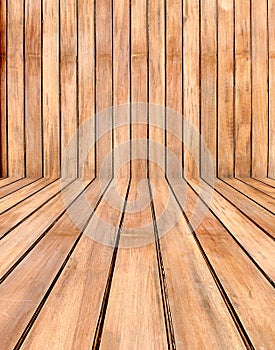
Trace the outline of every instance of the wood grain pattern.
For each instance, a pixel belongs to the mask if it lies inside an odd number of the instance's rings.
[[[263,6],[262,1],[256,0],[252,0],[252,70],[252,141],[252,176],[259,177],[267,177],[268,143],[268,88],[267,84],[268,82],[267,37],[267,6]]]
[[[7,74],[6,76],[7,70],[7,50],[6,33],[7,29],[6,16],[7,15],[6,2],[2,1],[0,4],[0,133],[1,159],[0,163],[1,169],[0,173],[2,178],[5,178],[7,175],[7,146],[6,129],[7,121],[6,106],[7,90],[6,92],[7,84]]]
[[[113,72],[113,90],[114,106],[121,106],[114,109],[114,124],[115,128],[114,133],[114,175],[120,177],[129,177],[130,175],[130,133],[130,104],[129,106],[131,93],[130,88],[131,74],[130,39],[131,35],[130,30],[131,10],[130,5],[130,1],[126,0],[122,2],[119,0],[114,0],[113,5]],[[123,107],[120,105],[126,105]]]
[[[23,34],[24,20],[24,15],[23,0],[17,0],[9,2],[8,11],[8,92],[8,126],[8,175],[12,177],[23,177],[25,174],[25,152],[24,145],[25,141],[24,130],[24,77],[23,48],[24,38]]]
[[[60,33],[61,31],[60,52],[61,100],[61,159],[63,162],[63,172],[62,177],[76,178],[77,174],[77,148],[78,134],[77,91],[76,83],[77,73],[76,69],[77,49],[77,39],[76,35],[77,31],[77,17],[76,0],[61,0],[60,5]],[[65,151],[67,153],[66,162],[65,161]]]
[[[183,122],[182,118],[183,110],[183,36],[182,12],[183,14],[182,2],[181,0],[173,1],[168,0],[166,3],[166,83],[166,122],[165,126],[166,138],[166,174],[170,177],[174,177],[181,176],[182,172],[181,166],[183,157],[183,148],[182,144],[183,132]],[[174,156],[178,164],[174,164],[173,160]]]
[[[184,117],[187,122],[184,126],[184,173],[187,178],[192,177],[198,177],[199,173],[200,160],[199,157],[199,149],[200,145],[199,140],[199,135],[200,131],[199,126],[200,100],[200,92],[199,43],[199,0],[185,0],[184,3],[184,70]]]
[[[25,0],[25,48],[24,46],[25,53],[24,62],[25,60],[25,119],[26,151],[26,177],[37,177],[42,176],[42,156],[41,117],[42,119],[41,110],[41,49],[42,45],[41,38],[41,2],[36,0]]]
[[[132,110],[132,161],[132,177],[146,178],[147,174],[147,123],[147,108],[145,104],[147,101],[148,88],[147,61],[147,5],[148,1],[144,0],[133,0],[131,3],[131,73],[132,71],[131,99],[132,103],[142,103],[141,105],[136,104]]]
[[[275,179],[275,103],[274,99],[275,93],[275,0],[268,0],[268,25],[269,33],[268,31],[269,41],[269,54],[268,52],[269,58],[269,87],[268,85],[269,93],[269,159],[268,172],[268,176]]]
[[[234,34],[233,21],[234,12],[233,11],[233,0],[219,0],[218,3],[218,130],[218,176],[225,177],[230,177],[234,176],[234,133],[233,124],[234,120],[233,111],[233,72],[234,74],[233,65],[233,38]],[[221,29],[226,27],[226,30]]]
[[[94,27],[94,0],[86,0],[82,1],[78,1],[78,71],[79,107],[79,142],[77,147],[79,148],[79,175],[85,178],[92,178],[95,174],[95,149],[94,145],[95,139],[94,135],[95,131],[95,103],[94,99],[95,95],[95,56]],[[82,123],[84,126],[81,128]]]
[[[43,0],[43,82],[43,149],[44,157],[43,161],[44,165],[44,176],[49,177],[56,177],[60,176],[60,157],[61,159],[60,150],[61,145],[60,134],[60,129],[61,125],[59,116],[60,112],[59,85],[60,84],[59,77],[59,43],[59,11],[58,0]]]
[[[210,178],[213,170],[216,176],[216,158],[217,122],[217,53],[217,20],[216,22],[217,14],[217,9],[216,7],[217,3],[211,0],[201,1],[201,38],[200,36],[201,46],[201,113],[200,117],[201,125],[201,136],[207,149],[201,144],[201,176],[204,178]],[[208,150],[213,159],[213,169],[211,169],[205,158]]]
[[[234,123],[235,137],[235,175],[238,177],[246,177],[250,176],[251,148],[251,65],[251,57],[250,20],[250,0],[243,1],[236,1],[235,4],[235,82],[235,119]]]

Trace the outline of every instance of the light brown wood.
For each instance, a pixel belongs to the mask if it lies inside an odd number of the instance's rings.
[[[166,128],[166,173],[171,177],[181,176],[182,171],[181,167],[183,156],[183,148],[181,140],[183,137],[183,121],[182,117],[183,111],[183,39],[182,30],[183,32],[182,18],[182,2],[178,0],[176,1],[167,0],[166,3],[166,83]],[[173,159],[174,159],[178,162],[174,164]]]
[[[207,150],[201,145],[201,176],[205,178],[211,178],[216,172],[216,156],[217,118],[217,81],[216,77],[217,73],[217,25],[216,21],[217,11],[217,2],[210,0],[201,1],[201,38],[200,36],[201,46],[201,113],[200,117],[201,123],[201,135],[204,142],[213,159],[213,170],[206,160],[206,154]]]
[[[61,105],[61,152],[60,156],[63,165],[61,177],[75,178],[77,175],[77,148],[78,120],[77,95],[77,89],[76,85],[77,73],[76,65],[77,55],[77,40],[76,36],[77,30],[77,15],[76,0],[69,1],[61,0],[60,3],[60,31],[61,35],[60,42],[60,63]]]
[[[24,77],[23,51],[23,21],[24,15],[23,0],[17,0],[9,2],[8,11],[8,75],[8,116],[7,124],[8,130],[8,175],[12,177],[23,177],[25,173],[24,165],[25,161],[24,152]]]
[[[268,145],[268,88],[267,84],[268,80],[268,65],[267,54],[268,50],[267,45],[267,5],[263,6],[262,1],[256,0],[252,0],[252,70],[252,141],[252,176],[259,177],[267,177]]]
[[[233,92],[233,62],[234,58],[233,45],[234,30],[233,25],[233,0],[218,0],[218,123],[217,127],[218,137],[217,151],[218,161],[218,175],[222,177],[230,177],[234,176],[234,142],[233,115],[234,111],[233,100],[234,99]]]
[[[131,0],[131,69],[132,73],[131,76],[132,80],[131,99],[132,103],[143,103],[140,105],[134,105],[132,109],[132,160],[132,177],[145,178],[147,175],[147,141],[147,107],[145,104],[147,101],[147,78],[148,80],[147,71],[147,2],[146,0]]]
[[[269,66],[269,87],[268,85],[269,93],[269,153],[268,176],[275,179],[275,102],[273,97],[275,93],[275,0],[268,0],[268,25],[269,33],[268,31],[269,41],[269,54],[268,52],[269,60],[268,62]]]
[[[104,159],[112,153],[112,121],[113,117],[111,108],[112,106],[112,49],[112,0],[104,0],[100,1],[96,1],[96,84],[97,88],[96,93],[96,114],[97,141],[96,158],[96,175],[107,178],[112,176],[112,158],[108,163],[103,163]]]
[[[123,107],[119,107],[114,109],[114,163],[113,171],[116,177],[130,177],[130,127],[130,110],[131,106],[129,105],[131,92],[130,87],[131,73],[130,66],[131,62],[130,49],[130,22],[131,18],[130,11],[130,1],[126,0],[122,2],[119,0],[114,0],[113,5],[113,55],[114,53],[113,61],[114,87],[113,85],[114,102],[114,106],[126,105]],[[127,160],[127,164],[122,164]]]
[[[239,177],[246,177],[250,176],[251,166],[250,168],[251,156],[251,74],[251,56],[250,17],[250,0],[235,1],[235,83],[235,118],[234,122],[235,140],[235,175]]]
[[[78,1],[78,69],[79,107],[79,143],[77,147],[79,148],[79,175],[85,178],[92,178],[95,174],[95,150],[94,146],[95,138],[95,103],[94,99],[95,95],[95,60],[94,29],[94,0],[86,0],[82,1]],[[82,124],[86,125],[81,128]]]
[[[42,154],[41,121],[42,117],[41,110],[41,51],[42,44],[41,39],[41,2],[36,0],[25,0],[25,48],[24,46],[25,53],[25,97],[25,119],[26,151],[26,176],[31,178],[42,176]]]
[[[59,116],[60,112],[60,106],[59,91],[61,87],[59,77],[59,62],[60,58],[59,45],[60,45],[59,34],[60,29],[59,26],[59,8],[57,0],[43,0],[43,82],[43,130],[44,176],[58,177],[60,174],[60,149],[61,145],[60,134],[60,129],[61,125]]]
[[[165,21],[165,2],[162,0],[149,0],[148,18],[149,42],[148,41],[149,49],[149,103],[154,106],[149,107],[149,138],[150,142],[149,147],[149,177],[160,177],[164,175],[165,171],[165,153],[164,149],[165,117],[165,111],[163,107],[165,104],[165,29]]]
[[[7,91],[6,90],[6,83],[7,75],[6,77],[7,67],[7,53],[6,32],[7,28],[6,17],[7,11],[6,6],[6,2],[2,1],[0,4],[0,65],[0,116],[1,120],[0,127],[0,131],[1,139],[0,137],[1,153],[1,162],[0,160],[1,168],[1,177],[7,177],[7,148],[6,127],[7,123],[6,104]]]
[[[199,149],[200,145],[198,136],[200,132],[199,124],[200,102],[200,91],[199,50],[199,0],[185,0],[183,4],[184,10],[184,81],[184,117],[187,123],[184,127],[184,173],[187,178],[192,177],[197,177],[199,174],[200,159],[199,158]],[[189,125],[190,122],[191,128]]]

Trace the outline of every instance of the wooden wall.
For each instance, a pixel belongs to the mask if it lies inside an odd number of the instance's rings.
[[[87,153],[87,139],[93,142],[95,135],[108,126],[116,125],[116,112],[101,116],[89,124],[89,130],[78,131],[78,126],[96,113],[116,105],[134,102],[147,102],[169,107],[181,114],[196,127],[204,139],[213,157],[216,174],[221,177],[258,177],[275,176],[275,0],[42,0],[12,0],[0,2],[1,126],[1,168],[2,176],[22,177],[59,176],[62,155],[72,135],[77,135],[70,153],[70,165],[66,171],[67,176],[74,177],[80,174],[80,162]],[[169,133],[170,129],[182,130],[182,122],[177,120],[177,125],[160,113],[161,125],[169,132],[139,124],[142,112],[128,108],[125,118],[128,124],[105,135],[91,151],[85,160],[84,174],[89,177],[96,176],[100,169],[106,177],[121,170],[123,176],[145,177],[148,172],[146,159],[148,152],[155,152],[146,144],[129,144],[129,154],[133,158],[132,164],[122,170],[116,169],[116,161],[120,155],[115,153],[114,159],[101,170],[102,160],[118,145],[130,139],[141,138],[156,140],[171,149],[184,167],[185,176],[196,176],[199,171],[207,178],[209,170],[198,139],[186,129],[179,140]],[[149,164],[151,175],[162,175],[160,167],[155,164]],[[162,167],[165,162],[164,154],[153,155]],[[170,176],[177,174],[169,166],[169,155],[167,171]],[[150,109],[144,113],[151,119]],[[200,160],[198,170],[194,159]],[[140,153],[144,159],[134,159]]]

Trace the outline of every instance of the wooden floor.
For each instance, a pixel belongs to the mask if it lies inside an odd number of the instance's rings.
[[[139,180],[123,178],[118,181],[94,179],[83,183],[78,179],[62,181],[63,191],[59,179],[0,179],[0,345],[1,350],[18,349],[126,349],[274,349],[275,339],[274,293],[275,179],[215,179],[214,188],[204,181],[157,178]]]

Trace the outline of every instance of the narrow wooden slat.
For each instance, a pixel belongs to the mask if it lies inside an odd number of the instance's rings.
[[[164,133],[165,111],[163,107],[165,104],[165,30],[165,2],[162,0],[150,0],[148,9],[149,47],[149,103],[155,106],[149,106],[149,138],[150,142],[149,147],[149,167],[150,177],[159,177],[164,176],[165,170]]]
[[[8,119],[8,175],[14,177],[22,177],[25,175],[24,164],[24,101],[24,69],[23,58],[24,36],[24,25],[23,21],[24,15],[23,0],[16,0],[8,3],[8,67]]]
[[[43,178],[37,181],[27,183],[23,188],[21,188],[14,192],[7,195],[3,198],[0,199],[0,213],[7,210],[9,208],[19,204],[20,203],[25,200],[25,199],[35,195],[36,194],[42,189],[46,187],[54,181],[55,180],[45,179]]]
[[[250,0],[243,1],[235,1],[235,68],[236,72],[235,85],[236,83],[235,92],[235,144],[235,175],[239,177],[250,176],[251,162],[251,79],[251,55],[250,16],[251,12],[250,5]]]
[[[33,0],[25,0],[25,7],[25,79],[25,124],[26,146],[26,176],[31,178],[42,176],[42,149],[41,120],[42,117],[41,112],[41,36],[41,1]]]
[[[96,119],[97,139],[96,159],[97,175],[108,178],[112,176],[112,161],[103,164],[104,159],[112,153],[112,113],[111,109],[112,105],[112,0],[104,0],[100,1],[96,1],[96,109],[97,115]],[[99,112],[106,111],[103,113]]]
[[[232,186],[237,189],[246,196],[250,198],[257,203],[272,213],[275,214],[275,199],[270,197],[254,188],[248,185],[237,179],[225,179],[225,182],[229,183]]]
[[[1,152],[0,169],[0,173],[3,178],[7,176],[7,149],[6,128],[7,124],[6,105],[6,100],[7,94],[6,90],[7,86],[7,75],[6,77],[7,69],[6,71],[7,63],[7,51],[6,34],[7,26],[6,19],[7,15],[6,2],[1,0],[0,7],[0,121],[1,119],[0,126],[0,140]]]
[[[35,311],[45,296],[45,295],[77,239],[81,231],[88,219],[91,211],[86,207],[82,196],[74,204],[75,213],[78,217],[79,227],[76,227],[71,220],[68,212],[58,221],[48,233],[46,237],[36,246],[6,280],[2,283],[0,287],[2,298],[0,301],[3,316],[0,320],[1,326],[0,336],[2,346],[6,348],[13,348],[16,344],[30,321]],[[98,183],[87,190],[86,197],[89,201],[91,206],[94,206],[100,196]],[[30,275],[29,264],[32,263],[32,277],[28,278]],[[14,318],[9,316],[16,315],[16,322],[14,322]]]
[[[244,199],[244,196],[235,189],[231,187],[226,183],[220,180],[216,179],[214,185],[216,190],[235,206],[244,214],[255,222],[271,236],[275,237],[274,227],[275,223],[275,219],[273,215],[257,204],[251,200],[247,198]]]
[[[275,198],[275,189],[269,186],[268,185],[251,178],[242,178],[241,180],[246,183],[250,185],[264,193],[270,196]]]
[[[166,114],[166,153],[166,171],[170,178],[171,177],[181,176],[182,170],[180,165],[181,165],[183,157],[183,149],[181,139],[183,136],[182,128],[183,120],[182,121],[183,106],[183,47],[182,4],[182,0],[172,1],[168,0],[166,3],[166,74],[165,78],[166,88],[166,105],[167,109]],[[178,164],[173,164],[175,159]]]
[[[130,100],[130,73],[130,34],[130,4],[129,0],[125,0],[122,2],[119,0],[114,0],[113,3],[113,60],[113,90],[114,106],[119,106],[123,104],[129,104]],[[130,159],[130,106],[125,106],[114,110],[114,124],[115,128],[114,133],[114,172],[115,176],[126,177],[130,176],[130,169],[129,162],[123,166],[122,165],[125,161]],[[122,143],[126,143],[121,152]]]
[[[234,142],[233,119],[233,71],[233,37],[234,33],[233,8],[233,0],[219,0],[218,3],[218,130],[218,175],[222,177],[232,177],[234,174]]]
[[[101,244],[100,237],[104,240],[114,239],[118,227],[121,214],[119,208],[110,210],[109,201],[116,192],[116,187],[111,185],[103,200],[98,207],[95,215],[92,219],[76,248],[62,274],[56,284],[50,296],[36,321],[22,348],[33,349],[42,346],[43,348],[46,338],[49,346],[53,349],[68,348],[89,348],[92,344],[105,288],[112,257],[113,246]],[[124,179],[119,186],[121,187],[121,195],[124,196],[127,188],[128,180]],[[110,224],[108,228],[98,219],[101,219]],[[91,299],[91,289],[93,296]],[[56,310],[53,315],[52,310]],[[60,295],[64,296],[60,299]]]
[[[274,271],[275,265],[272,258],[272,252],[275,248],[275,244],[270,237],[266,235],[247,218],[243,215],[225,199],[215,192],[214,192],[210,206],[209,206],[212,211],[220,220],[227,229],[249,255],[255,260],[265,273],[271,280],[275,280],[275,273]],[[200,196],[202,200],[207,201],[207,196],[211,189],[205,184],[200,185],[196,180],[190,180],[189,183]],[[273,227],[274,227],[275,219],[272,218]]]
[[[56,177],[60,176],[60,131],[59,108],[59,27],[59,4],[58,0],[43,0],[43,81],[43,132],[44,176],[52,177]]]
[[[268,151],[269,153],[269,157],[268,176],[275,179],[275,103],[274,99],[275,89],[275,0],[268,0],[268,17],[269,23],[268,21],[269,51],[269,95],[269,147]]]
[[[79,125],[84,123],[85,127],[79,129],[79,174],[86,178],[92,178],[95,174],[95,170],[94,135],[95,131],[94,126],[95,102],[94,100],[95,80],[94,66],[95,62],[94,57],[95,50],[94,33],[94,0],[78,1],[78,59],[79,71],[78,75],[79,101]]]
[[[133,107],[132,114],[132,161],[133,177],[145,178],[147,174],[147,125],[147,108],[145,104],[147,101],[147,50],[147,0],[132,0],[131,3],[131,77],[132,81],[131,100],[134,104],[138,102],[142,103],[140,106],[136,105]]]
[[[66,177],[73,178],[77,176],[77,125],[78,121],[77,108],[76,64],[77,52],[76,24],[77,20],[76,16],[77,12],[76,5],[76,0],[67,1],[65,0],[60,0],[60,29],[61,33],[60,52],[61,95],[61,162],[63,160],[62,177]]]
[[[17,178],[10,177],[6,178],[1,178],[0,181],[0,188],[7,186],[8,186],[13,183],[22,179],[23,178]]]
[[[274,304],[274,291],[272,286],[228,233],[209,211],[202,218],[203,220],[195,230],[198,241],[214,271],[224,290],[223,293],[228,299],[235,311],[241,324],[247,335],[246,339],[247,345],[249,340],[255,348],[272,348],[274,341],[274,334],[273,330],[274,318],[272,311]],[[189,220],[194,216],[194,209],[198,202],[198,198],[192,191],[188,191],[188,201],[185,200],[186,192],[181,190],[184,185],[183,182],[173,186],[175,192]],[[201,213],[197,212],[198,216]]]
[[[272,187],[275,187],[275,179],[269,178],[256,178],[257,180],[267,184]]]
[[[180,349],[200,349],[211,347],[211,349],[217,349],[233,347],[235,349],[242,349],[244,346],[232,319],[228,311],[221,295],[201,254],[184,217],[180,211],[180,209],[165,181],[157,181],[155,184],[156,191],[154,203],[156,210],[156,216],[160,219],[157,223],[161,234],[160,244],[166,276],[169,300],[171,307],[171,314],[175,333],[176,347]],[[169,206],[167,209],[167,196],[170,196]]]
[[[154,240],[154,234],[149,203],[150,199],[148,185],[144,186],[142,196],[143,201],[140,206],[135,202],[138,198],[137,185],[138,181],[132,180],[129,196],[130,207],[135,212],[127,212],[127,204],[126,207],[126,212],[122,226],[120,244],[118,250],[112,285],[111,287],[108,306],[105,318],[104,329],[101,342],[101,349],[108,349],[113,346],[113,347],[126,349],[130,347],[138,349],[167,349],[167,343],[165,331],[165,327],[161,296],[156,254]],[[134,205],[130,206],[133,200]],[[138,334],[135,329],[139,329]],[[129,249],[122,249],[126,247]]]
[[[184,0],[184,80],[184,117],[187,122],[184,126],[184,175],[187,177],[197,177],[199,174],[199,149],[200,145],[198,136],[200,132],[199,126],[200,98],[200,92],[199,45],[199,7],[200,5],[199,0]]]
[[[9,185],[8,183],[1,188],[0,189],[0,198],[1,198],[8,195],[13,192],[14,192],[23,187],[37,180],[24,178],[17,181],[11,182]]]
[[[61,192],[61,187],[59,182],[56,182],[45,188],[40,191],[40,195],[34,198],[28,198],[14,207],[9,209],[0,216],[0,221],[1,225],[0,230],[0,238],[8,234],[16,228],[19,228],[19,232],[22,227],[18,225],[25,221],[24,226],[28,233],[27,225],[36,220],[40,215],[45,218],[43,224],[46,225],[52,217],[52,212],[57,213],[56,208],[62,209],[64,204],[63,199]],[[67,193],[67,191],[75,191],[74,187],[80,186],[76,184],[77,185],[70,186],[68,190],[66,189],[64,193]],[[43,212],[47,212],[47,218],[44,217]],[[68,180],[64,185],[69,184],[72,180]],[[29,218],[31,219],[29,221],[25,220]],[[58,202],[59,206],[55,204]],[[36,214],[33,217],[32,214]],[[51,206],[53,206],[51,210]]]
[[[268,103],[267,84],[268,80],[267,41],[267,5],[263,6],[263,2],[259,0],[252,0],[252,114],[252,176],[259,177],[267,177],[268,141]]]
[[[209,152],[213,159],[213,168],[212,170],[206,160],[207,158],[206,149],[201,145],[201,176],[205,178],[209,178],[215,174],[216,174],[216,160],[217,154],[216,150],[217,128],[217,76],[217,39],[216,34],[217,30],[216,26],[217,10],[216,6],[217,2],[210,0],[201,1],[201,81],[201,136]]]
[[[2,253],[1,267],[0,271],[1,279],[5,278],[10,269],[31,249],[46,235],[53,226],[62,216],[66,210],[77,198],[83,190],[83,187],[81,186],[79,181],[74,181],[64,190],[67,200],[67,207],[65,207],[61,197],[58,195],[32,214],[24,221],[17,227],[11,231],[8,235],[4,237],[1,243],[0,249]],[[31,226],[36,227],[30,233],[28,229]],[[43,212],[47,211],[47,218],[43,217]],[[70,214],[70,209],[66,212]],[[87,185],[88,181],[84,183]]]

